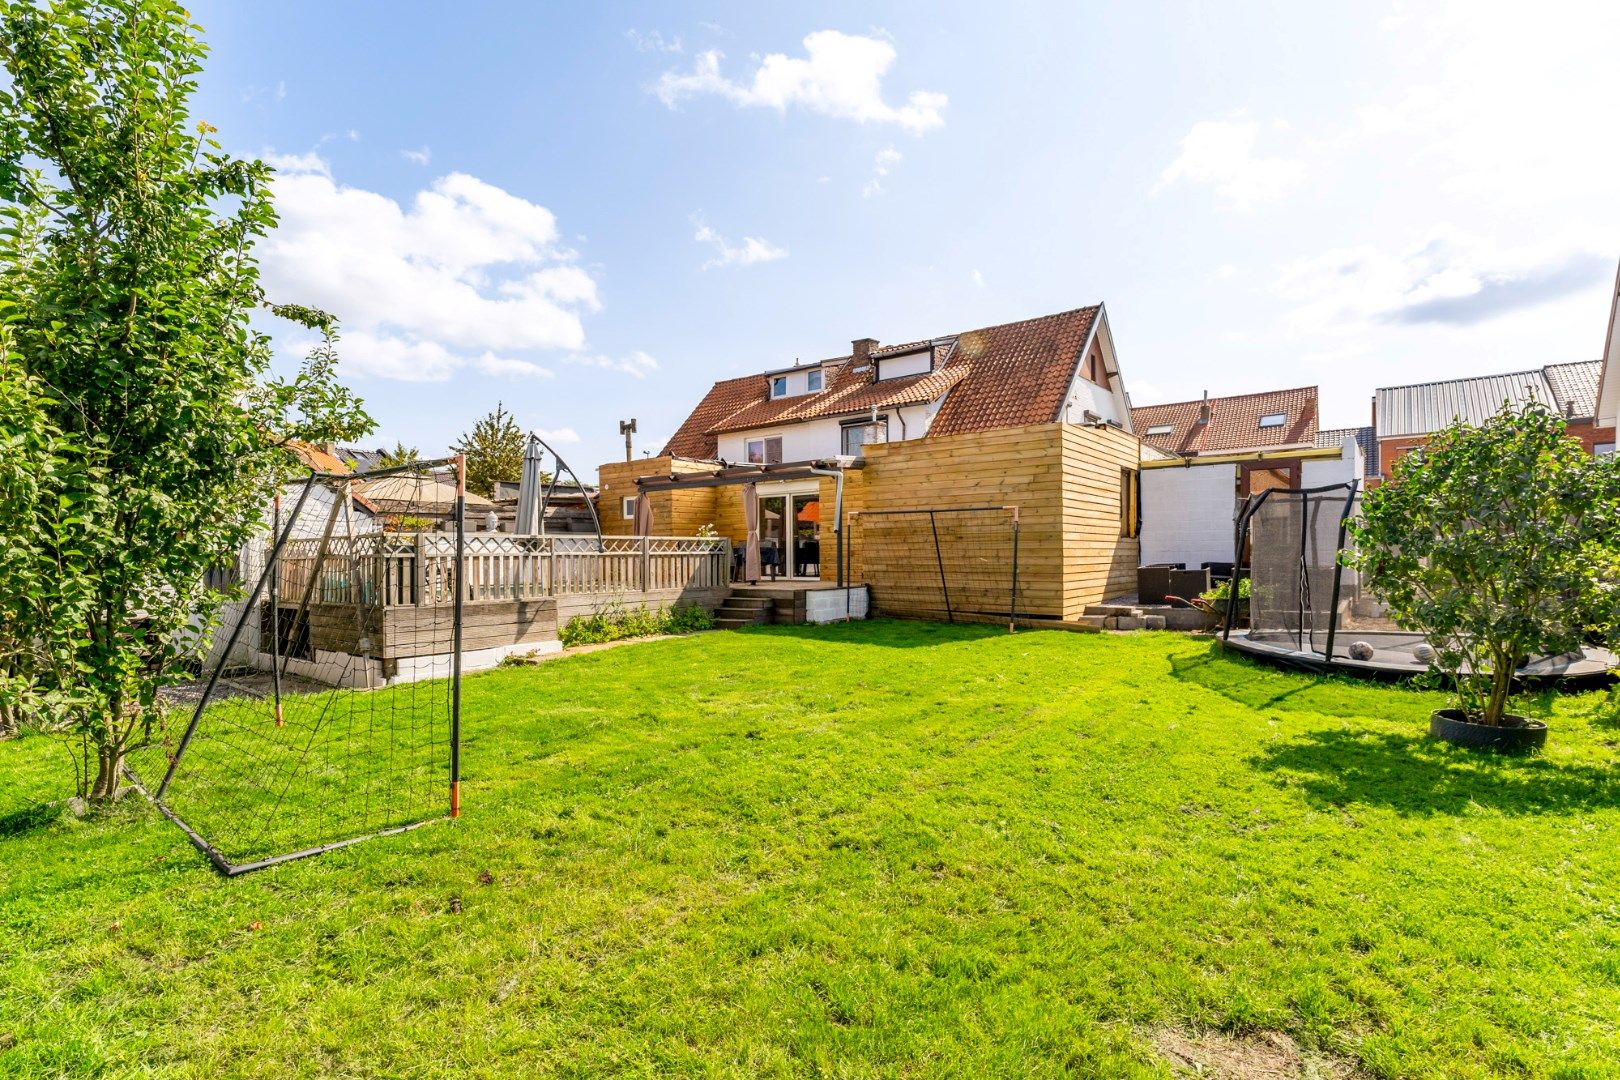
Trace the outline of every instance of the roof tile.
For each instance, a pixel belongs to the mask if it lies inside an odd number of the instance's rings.
[[[866,364],[858,370],[849,357],[831,358],[820,365],[830,373],[825,390],[815,393],[771,400],[763,374],[717,382],[665,446],[663,454],[710,459],[717,456],[720,433],[931,402],[946,396],[928,432],[931,437],[1056,420],[1100,306],[1093,306],[1047,316],[872,350],[873,359],[934,347],[933,371],[874,383]]]
[[[1315,386],[1208,399],[1210,414],[1208,424],[1198,424],[1202,400],[1136,407],[1132,411],[1134,428],[1144,441],[1170,453],[1186,456],[1288,446],[1315,447],[1318,431],[1318,392]],[[1258,425],[1262,416],[1282,413],[1286,417],[1281,425],[1263,428]],[[1151,429],[1169,425],[1170,432],[1148,435]]]

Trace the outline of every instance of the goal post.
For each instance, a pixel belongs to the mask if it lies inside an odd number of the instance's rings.
[[[855,511],[851,513],[852,562],[857,563],[870,591],[872,610],[879,614],[954,622],[1006,621],[1010,632],[1016,630],[1019,614],[1019,507],[1005,506],[933,507]]]
[[[460,813],[461,666],[463,606],[466,595],[465,462],[458,457],[353,474],[315,473],[262,491],[262,530],[241,550],[242,579],[252,587],[224,600],[219,641],[203,660],[207,678],[189,690],[177,688],[126,765],[129,778],[228,877],[405,830]]]

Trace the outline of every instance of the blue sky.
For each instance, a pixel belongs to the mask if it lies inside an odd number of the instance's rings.
[[[656,450],[714,379],[845,352],[854,336],[899,342],[1106,301],[1129,391],[1137,404],[1309,384],[1322,387],[1324,426],[1365,423],[1374,387],[1597,357],[1620,248],[1619,64],[1620,20],[1610,5],[1033,4],[591,5],[362,3],[206,3],[192,9],[213,50],[196,107],[231,149],[274,159],[284,228],[260,252],[274,298],[326,306],[345,320],[344,371],[379,420],[378,436],[437,452],[501,399],[525,426],[552,433],[582,474],[622,453],[617,420],[637,416],[640,448]],[[283,330],[277,346],[293,356],[304,342]]]

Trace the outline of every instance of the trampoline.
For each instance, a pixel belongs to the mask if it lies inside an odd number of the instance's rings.
[[[1229,599],[1222,639],[1226,646],[1281,665],[1313,672],[1337,671],[1376,677],[1407,677],[1429,671],[1432,664],[1418,655],[1425,642],[1422,634],[1401,629],[1363,585],[1359,572],[1340,561],[1348,540],[1347,522],[1360,511],[1360,482],[1312,488],[1275,488],[1249,496],[1240,507],[1236,523],[1235,564],[1248,567],[1250,581],[1249,628],[1237,629],[1239,599],[1235,587]],[[1589,647],[1581,651],[1530,659],[1516,671],[1517,677],[1530,681],[1600,679],[1620,662],[1607,650]]]

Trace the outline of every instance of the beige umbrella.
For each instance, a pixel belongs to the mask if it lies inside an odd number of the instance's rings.
[[[362,491],[364,498],[384,513],[421,514],[452,514],[455,508],[456,486],[453,479],[442,478],[436,474],[395,474],[364,481]],[[468,511],[483,511],[495,508],[495,503],[469,491],[465,497]]]
[[[761,575],[759,520],[759,510],[756,484],[750,483],[743,486],[743,497],[746,532],[746,540],[744,566],[744,580],[751,584],[757,583]]]
[[[634,534],[643,537],[651,535],[653,528],[653,515],[649,497],[644,492],[637,495],[634,505]]]

